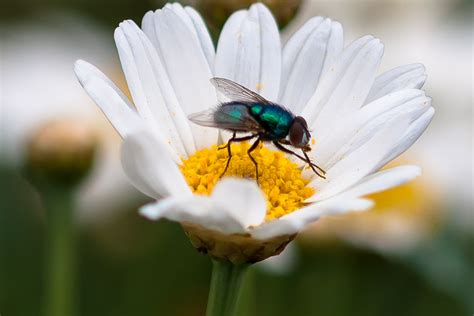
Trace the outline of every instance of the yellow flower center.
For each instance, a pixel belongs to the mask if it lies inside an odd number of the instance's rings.
[[[309,180],[302,177],[302,170],[281,152],[268,149],[261,144],[251,153],[258,165],[259,175],[259,185],[267,200],[267,211],[266,220],[269,221],[290,213],[302,207],[305,200],[314,194],[314,189],[308,186]],[[227,148],[221,150],[216,145],[196,152],[183,162],[180,168],[188,184],[194,193],[198,194],[209,195],[220,178],[225,168],[228,158]],[[248,156],[247,151],[249,147],[248,141],[231,144],[232,157],[225,176],[230,176],[255,179],[255,166]]]

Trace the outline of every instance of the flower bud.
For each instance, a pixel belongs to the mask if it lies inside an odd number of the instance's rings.
[[[62,184],[74,184],[81,180],[88,172],[92,167],[97,143],[95,135],[88,125],[79,122],[67,120],[62,120],[58,121],[51,121],[40,126],[30,137],[27,147],[26,169],[35,179],[56,182]]]
[[[245,9],[255,1],[243,0],[229,0],[225,1],[217,0],[197,0],[191,2],[203,16],[210,28],[212,33],[215,33],[222,29],[222,27],[229,16],[236,11],[240,9]],[[277,21],[278,25],[282,28],[288,24],[295,16],[303,0],[262,0],[261,2],[269,8]]]

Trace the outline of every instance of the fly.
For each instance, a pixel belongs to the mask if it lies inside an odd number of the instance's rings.
[[[210,80],[217,90],[222,93],[232,101],[223,103],[212,109],[192,114],[188,118],[197,125],[218,128],[232,132],[232,136],[224,146],[218,148],[228,150],[228,159],[225,168],[221,176],[225,174],[232,158],[231,143],[256,139],[248,150],[247,154],[255,166],[257,183],[258,181],[258,165],[251,153],[256,149],[260,142],[271,142],[280,150],[296,157],[308,164],[316,175],[325,179],[325,171],[311,161],[307,153],[311,148],[309,144],[311,137],[306,121],[303,117],[295,115],[283,107],[267,100],[263,97],[237,83],[227,79],[214,77]],[[284,146],[289,145],[301,150],[303,156]],[[250,134],[240,137],[236,134]]]

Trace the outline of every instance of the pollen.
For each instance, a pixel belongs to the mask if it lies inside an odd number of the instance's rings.
[[[262,143],[251,153],[258,165],[259,177],[259,185],[267,200],[267,211],[266,220],[269,221],[290,213],[304,206],[304,201],[314,194],[314,189],[308,186],[309,180],[302,177],[302,169],[288,158],[284,153],[266,148]],[[214,187],[220,178],[225,168],[228,158],[227,148],[220,149],[215,145],[211,147],[199,150],[187,159],[183,160],[180,168],[188,184],[195,194],[210,195]],[[249,179],[255,179],[255,166],[248,156],[247,151],[250,145],[247,141],[231,144],[232,157],[228,168],[223,177],[237,177]]]

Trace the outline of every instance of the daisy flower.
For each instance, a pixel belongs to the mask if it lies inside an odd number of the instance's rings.
[[[366,210],[374,204],[365,196],[409,181],[421,173],[417,166],[403,166],[381,171],[377,171],[411,146],[427,127],[434,113],[430,100],[421,89],[425,80],[424,67],[418,64],[402,66],[377,76],[377,70],[383,54],[383,44],[372,36],[365,36],[344,47],[342,27],[339,23],[323,17],[315,17],[306,22],[282,47],[277,26],[269,10],[263,4],[254,4],[249,9],[235,12],[225,23],[215,50],[203,20],[193,8],[168,3],[164,8],[144,15],[141,27],[128,20],[121,23],[115,32],[115,39],[122,67],[133,99],[133,104],[97,67],[80,60],[76,62],[75,71],[83,87],[99,106],[123,138],[121,163],[133,186],[158,201],[140,208],[140,213],[151,220],[166,219],[180,223],[196,248],[213,256],[237,264],[261,261],[282,251],[302,228],[324,215]],[[230,79],[305,118],[312,135],[310,158],[326,171],[326,179],[321,178],[284,153],[266,145],[260,146],[253,154],[259,165],[259,184],[255,180],[255,167],[247,155],[249,144],[244,142],[232,145],[232,160],[225,176],[221,178],[227,159],[227,151],[218,149],[228,136],[216,129],[194,125],[188,119],[189,115],[216,106],[220,99],[210,81],[214,76]]]

